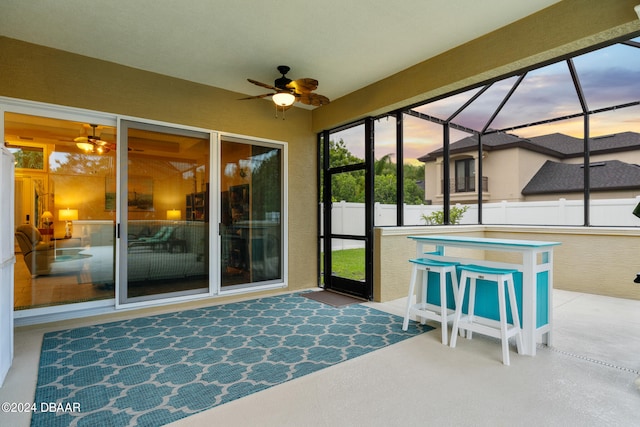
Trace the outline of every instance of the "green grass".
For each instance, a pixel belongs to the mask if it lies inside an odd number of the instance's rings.
[[[355,280],[365,280],[365,248],[359,248],[357,249],[347,249],[332,252],[332,273],[337,276]],[[322,256],[322,262],[324,262],[324,256]]]

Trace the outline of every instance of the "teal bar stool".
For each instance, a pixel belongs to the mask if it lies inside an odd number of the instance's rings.
[[[455,311],[447,307],[447,274],[451,275],[451,280],[453,291],[454,301],[457,299],[458,287],[456,267],[460,263],[454,262],[447,262],[434,260],[427,258],[418,258],[409,260],[413,265],[408,294],[406,311],[402,329],[406,331],[408,328],[408,323],[411,315],[416,315],[417,319],[422,319],[422,325],[428,319],[439,321],[441,325],[442,333],[442,343],[447,345],[448,341],[448,321],[453,320],[455,315]],[[429,303],[427,298],[429,282],[429,272],[437,273],[439,276],[439,304],[435,303]],[[422,283],[420,295],[416,295],[416,302],[412,303],[418,277],[418,272],[422,272]]]
[[[456,301],[456,310],[453,325],[452,336],[450,346],[455,347],[459,329],[467,331],[466,338],[471,340],[473,331],[502,340],[502,360],[505,365],[510,364],[508,339],[515,335],[518,353],[522,352],[522,335],[517,306],[513,276],[519,270],[511,269],[503,269],[477,265],[462,265],[458,268],[461,272],[460,287]],[[480,280],[494,286],[497,290],[499,321],[497,326],[491,319],[485,319],[475,315],[476,280]],[[462,308],[468,279],[470,281],[469,290],[469,297],[467,315],[462,316]],[[511,312],[512,324],[508,324],[506,306],[505,285],[507,290]]]

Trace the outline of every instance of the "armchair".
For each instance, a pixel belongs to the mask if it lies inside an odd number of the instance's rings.
[[[15,234],[26,264],[33,277],[44,274],[48,274],[50,270],[50,265],[51,261],[54,256],[54,249],[50,243],[46,243],[42,241],[42,237],[39,231],[33,225],[25,224],[18,227]]]

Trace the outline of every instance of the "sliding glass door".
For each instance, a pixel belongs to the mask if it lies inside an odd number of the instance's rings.
[[[105,203],[105,182],[114,182],[116,174],[115,119],[106,115],[36,108],[32,105],[12,105],[2,115],[4,122],[4,144],[15,156],[15,182],[2,182],[3,186],[15,186],[15,205],[2,207],[14,213],[16,258],[14,284],[14,309],[17,311],[80,303],[99,304],[114,297],[114,248],[115,210]],[[90,141],[101,141],[100,150]]]
[[[284,287],[287,281],[287,209],[286,175],[287,153],[285,143],[226,135],[169,124],[159,124],[98,113],[17,105],[9,112],[3,103],[0,107],[0,130],[4,130],[5,145],[15,155],[16,169],[15,188],[15,205],[10,207],[15,216],[16,242],[15,310],[27,310],[67,304],[87,303],[88,308],[109,306],[114,296],[116,307],[141,306],[161,300],[177,300]],[[25,239],[17,237],[22,230]]]
[[[284,282],[284,225],[286,221],[284,214],[284,154],[283,145],[223,137],[220,146],[220,217],[219,232],[221,241],[220,248],[221,291],[224,291]]]
[[[150,300],[209,293],[210,201],[210,172],[211,134],[187,129],[121,120],[119,129],[121,149],[119,153],[120,165],[119,194],[115,182],[107,184],[107,201],[119,205],[119,303],[123,304]]]

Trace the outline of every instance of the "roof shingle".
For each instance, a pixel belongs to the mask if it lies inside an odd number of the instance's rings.
[[[555,162],[548,160],[538,171],[523,189],[521,194],[526,195],[580,192],[584,191],[584,164],[568,164]],[[590,169],[590,191],[598,191],[632,189],[640,189],[640,166],[615,160],[592,163]]]
[[[515,135],[501,132],[482,136],[483,150],[489,151],[519,147],[533,151],[544,153],[559,159],[580,157],[584,155],[584,140],[560,133],[556,133],[528,138],[521,138]],[[640,149],[640,133],[632,132],[623,132],[614,134],[596,137],[589,140],[591,154],[600,154],[604,153],[634,150]],[[450,152],[454,154],[469,151],[477,146],[477,136],[471,136],[455,142],[450,145]],[[421,162],[435,161],[437,157],[442,155],[444,149],[440,148],[429,153],[419,158]]]

